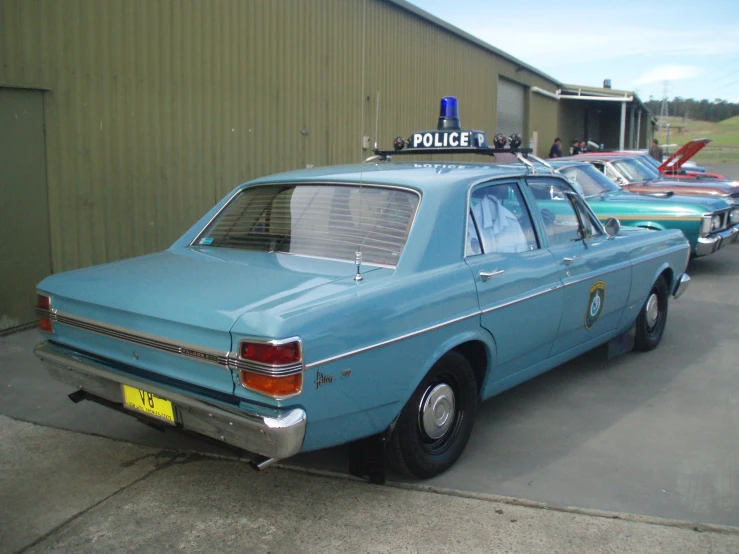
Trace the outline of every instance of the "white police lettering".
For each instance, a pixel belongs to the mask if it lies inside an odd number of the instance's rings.
[[[429,149],[452,148],[470,148],[474,149],[487,147],[486,136],[484,132],[466,130],[452,131],[443,131],[438,131],[418,132],[413,134],[408,141],[408,146],[410,149],[421,148]]]

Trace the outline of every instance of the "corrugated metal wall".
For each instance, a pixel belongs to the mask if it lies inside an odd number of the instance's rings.
[[[497,74],[526,85],[553,88],[550,81],[384,0],[0,0],[0,86],[48,87],[44,96],[52,252],[56,272],[155,251],[166,247],[231,188],[244,181],[273,172],[307,166],[359,161],[370,154],[361,149],[361,135],[373,135],[378,120],[380,145],[388,147],[395,136],[435,126],[441,95],[459,96],[463,126],[495,131]],[[379,90],[379,120],[375,117]]]

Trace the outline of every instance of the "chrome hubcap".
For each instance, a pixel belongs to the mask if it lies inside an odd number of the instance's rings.
[[[649,298],[646,305],[646,319],[648,327],[651,330],[656,324],[658,319],[659,313],[659,303],[657,295],[653,293]]]
[[[422,428],[426,435],[432,439],[439,439],[448,431],[451,426],[454,419],[455,405],[455,399],[453,390],[448,384],[440,384],[428,389],[420,406],[420,421]]]

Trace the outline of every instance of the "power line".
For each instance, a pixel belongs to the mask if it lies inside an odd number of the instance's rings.
[[[738,69],[726,74],[725,74],[721,76],[716,79],[714,79],[714,82],[717,82],[722,80],[726,78],[734,75],[738,73],[739,73],[739,69]]]
[[[739,83],[739,80],[738,80],[731,83],[721,86],[714,90],[722,90],[730,86],[732,86],[738,83]]]

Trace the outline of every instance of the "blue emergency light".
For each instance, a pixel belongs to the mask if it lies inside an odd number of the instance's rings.
[[[451,96],[446,96],[441,99],[437,130],[421,131],[413,133],[408,139],[401,136],[397,137],[393,143],[394,151],[382,151],[375,147],[374,151],[376,155],[369,160],[377,159],[377,155],[384,160],[389,160],[391,154],[481,154],[486,155],[528,153],[531,149],[521,149],[522,139],[518,134],[513,134],[508,137],[500,133],[495,136],[493,149],[488,145],[486,132],[478,130],[462,129],[458,112],[458,98]]]
[[[438,121],[437,130],[459,130],[461,127],[458,111],[458,101],[456,97],[450,96],[446,96],[441,98],[440,113]]]

